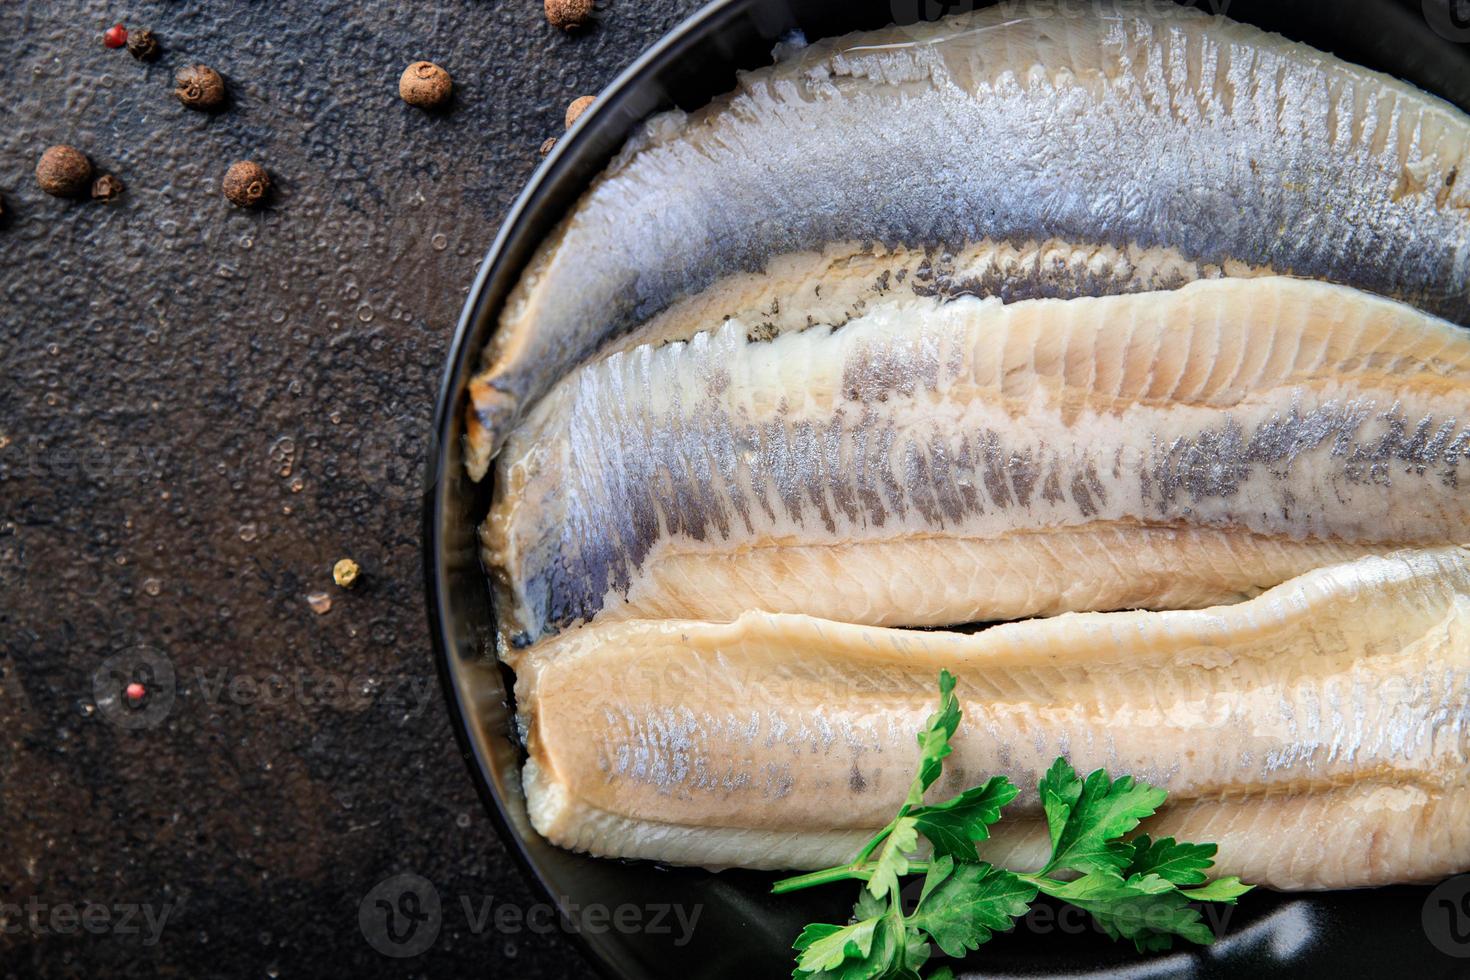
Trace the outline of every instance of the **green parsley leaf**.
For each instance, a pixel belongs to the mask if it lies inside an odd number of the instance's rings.
[[[926,932],[945,954],[957,957],[989,940],[995,931],[1006,931],[1012,927],[1014,918],[1024,915],[1037,894],[1037,888],[1011,873],[984,863],[955,864],[947,855],[931,863],[916,912],[909,918],[910,923]]]
[[[1156,875],[1141,875],[1125,879],[1112,872],[1098,872],[1067,881],[1041,877],[1035,879],[1041,891],[1049,896],[1076,904],[1086,901],[1107,902],[1169,892],[1176,890],[1170,882]]]
[[[853,908],[853,921],[879,917],[889,912],[889,902],[874,896],[864,888],[859,893],[859,897]]]
[[[1188,892],[1182,892],[1171,882],[1156,874],[1134,875],[1124,879],[1111,872],[1096,872],[1065,883],[1046,878],[1038,881],[1041,891],[1088,911],[1111,938],[1131,938],[1140,951],[1169,949],[1175,934],[1203,946],[1212,943],[1215,937],[1197,911],[1189,905]]]
[[[1243,883],[1237,876],[1228,876],[1212,881],[1200,888],[1181,890],[1181,894],[1185,895],[1190,901],[1216,901],[1234,904],[1237,898],[1252,890],[1254,886]]]
[[[1165,791],[1124,775],[1113,781],[1104,770],[1098,769],[1089,775],[1077,790],[1075,773],[1059,787],[1049,785],[1060,766],[1054,765],[1040,785],[1053,843],[1053,854],[1043,873],[1065,868],[1084,873],[1095,871],[1121,872],[1133,857],[1134,847],[1116,838],[1137,827],[1140,820],[1153,814],[1166,797]]]
[[[889,904],[884,913],[873,921],[871,948],[861,957],[845,957],[839,965],[827,970],[806,973],[799,966],[792,976],[801,980],[919,980],[918,970],[930,956],[929,945],[918,931],[908,925],[896,905]]]
[[[961,713],[955,690],[956,679],[946,670],[941,670],[939,675],[940,705],[938,710],[928,718],[924,729],[917,736],[920,752],[919,768],[905,801],[905,807],[913,807],[922,804],[924,792],[941,776],[943,760],[953,751],[949,743],[959,725]]]
[[[866,889],[877,899],[899,891],[898,877],[909,872],[910,864],[907,854],[917,847],[917,826],[911,817],[899,817],[881,847]]]
[[[1175,884],[1200,884],[1206,880],[1206,872],[1213,864],[1213,859],[1217,851],[1217,845],[1180,842],[1168,837],[1153,841],[1145,833],[1132,841],[1133,856],[1125,871],[1125,876],[1137,874],[1156,874]]]
[[[1048,825],[1052,849],[1056,851],[1061,833],[1065,827],[1072,809],[1080,797],[1083,786],[1075,771],[1064,758],[1058,757],[1039,783],[1038,787]]]
[[[872,950],[875,930],[881,919],[864,919],[846,927],[819,923],[808,924],[792,945],[794,949],[801,951],[797,959],[798,971],[810,972],[829,971],[842,966],[845,960],[866,958]]]
[[[918,829],[930,842],[936,856],[948,856],[957,862],[974,862],[979,860],[973,843],[989,838],[988,826],[1000,820],[1001,808],[1012,801],[1020,791],[1006,776],[992,777],[984,786],[972,788],[944,802],[915,808],[909,814]]]
[[[1198,912],[1178,890],[1171,888],[1161,892],[1140,894],[1103,901],[1077,900],[1072,903],[1089,912],[1110,937],[1131,939],[1140,952],[1170,949],[1175,935],[1201,945],[1214,943],[1215,936]]]

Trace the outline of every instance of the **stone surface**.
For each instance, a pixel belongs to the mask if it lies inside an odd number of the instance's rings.
[[[0,667],[0,976],[583,975],[590,970],[563,935],[494,929],[495,909],[535,903],[484,814],[453,740],[432,664],[421,591],[417,483],[444,350],[478,262],[571,98],[597,89],[693,7],[694,0],[609,5],[590,29],[569,35],[548,26],[540,2],[276,0],[268,4],[187,4],[142,0],[112,11],[78,0],[9,0],[0,4],[0,196]],[[414,959],[387,959],[363,937],[358,910],[376,884],[401,872],[422,875],[440,895],[442,929]],[[128,189],[109,205],[47,198],[32,176],[40,151],[57,141],[75,144]],[[445,66],[456,81],[450,108],[428,114],[400,102],[396,82],[405,64],[424,57]],[[227,80],[229,104],[219,113],[190,112],[171,95],[174,70],[194,61],[214,66]],[[230,206],[219,185],[229,163],[257,159],[275,181],[269,206],[255,212]],[[163,55],[149,64],[102,46],[100,33],[117,18],[158,33]],[[350,593],[332,584],[332,563],[348,555],[362,564],[363,578]],[[117,690],[135,679],[150,690],[134,709]],[[329,611],[313,611],[312,593],[330,597]]]

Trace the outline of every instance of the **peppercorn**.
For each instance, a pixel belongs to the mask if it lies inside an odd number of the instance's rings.
[[[92,175],[92,167],[86,156],[76,148],[66,145],[57,145],[45,150],[36,167],[37,180],[43,191],[54,196],[64,197],[80,195],[88,188]]]
[[[551,137],[544,141],[540,148],[540,155],[544,157],[549,154],[554,147],[557,141],[555,137]]]
[[[544,0],[546,18],[552,26],[565,30],[572,30],[584,26],[593,13],[593,0]]]
[[[452,79],[448,72],[436,64],[426,61],[418,61],[409,65],[402,74],[399,81],[399,93],[404,102],[422,108],[432,108],[443,104],[450,96],[452,89]]]
[[[342,588],[351,588],[358,580],[361,570],[359,565],[350,558],[343,558],[335,563],[333,570],[333,578],[335,583]]]
[[[181,69],[176,75],[176,83],[175,94],[186,107],[202,110],[208,110],[221,106],[225,97],[225,88],[223,80],[217,72],[205,65],[197,64]]]
[[[565,125],[567,129],[571,128],[579,117],[596,101],[594,96],[581,96],[570,103],[565,114]]]
[[[233,163],[226,172],[222,184],[224,194],[234,204],[241,207],[255,207],[261,203],[269,190],[271,183],[269,175],[263,168],[253,161],[244,160]]]
[[[160,51],[160,45],[155,34],[152,30],[143,29],[130,34],[127,43],[127,49],[134,58],[141,61],[150,61],[155,59]]]
[[[128,37],[128,33],[123,25],[119,23],[104,31],[103,42],[106,47],[113,49],[122,47],[127,43]]]
[[[94,181],[91,188],[91,197],[95,200],[109,202],[122,194],[125,188],[123,182],[112,174],[104,174]]]

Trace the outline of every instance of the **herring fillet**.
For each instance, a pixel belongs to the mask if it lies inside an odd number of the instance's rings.
[[[1456,180],[1470,165],[1470,120],[1457,109],[1404,83],[1254,28],[1172,4],[1007,4],[937,22],[831,39],[783,53],[773,67],[742,75],[735,91],[696,113],[657,116],[625,148],[535,255],[508,299],[471,389],[465,463],[476,480],[521,415],[564,373],[608,341],[724,276],[761,271],[773,256],[819,250],[833,242],[875,242],[910,247],[1061,240],[1079,248],[1165,249],[1217,269],[1237,265],[1340,282],[1401,299],[1457,322],[1470,323],[1470,181]],[[1091,288],[1111,290],[1105,276]]]
[[[1078,769],[1129,773],[1169,790],[1169,801],[1141,831],[1220,842],[1218,871],[1281,890],[1340,888],[1435,879],[1470,868],[1470,551],[1446,547],[1375,556],[1312,571],[1242,604],[1196,611],[1086,613],[998,626],[974,635],[865,627],[798,616],[749,613],[732,624],[639,620],[588,626],[516,655],[517,695],[530,755],[523,778],[532,822],[549,841],[598,855],[713,866],[808,868],[842,864],[892,815],[906,792],[916,758],[914,735],[932,708],[934,676],[943,667],[956,674],[964,716],[942,779],[928,797],[937,801],[993,774],[1007,773],[1023,790],[982,856],[1021,868],[1038,864],[1046,846],[1034,784],[1054,757],[1066,754]]]
[[[1470,500],[1459,484],[1470,450],[1470,331],[1354,289],[1311,281],[1273,278],[1203,280],[1166,292],[1065,300],[1000,301],[911,299],[875,305],[837,331],[817,328],[752,343],[736,320],[687,342],[623,352],[579,368],[542,401],[500,454],[495,501],[481,534],[506,641],[519,647],[578,623],[607,618],[731,619],[751,608],[878,625],[942,625],[1101,609],[1199,607],[1252,595],[1310,568],[1400,545],[1453,542],[1470,524]]]
[[[693,295],[683,297],[632,330],[603,344],[593,357],[601,358],[642,345],[685,340],[727,319],[740,319],[753,339],[765,339],[814,325],[839,326],[861,315],[870,306],[896,296],[934,297],[942,300],[995,297],[1007,302],[1044,298],[1061,299],[1174,289],[1199,279],[1273,275],[1268,268],[1232,262],[1220,266],[1188,260],[1173,249],[1083,245],[1054,239],[1043,241],[1011,242],[977,241],[958,248],[885,247],[881,243],[835,242],[815,251],[776,255],[758,272],[731,274]]]

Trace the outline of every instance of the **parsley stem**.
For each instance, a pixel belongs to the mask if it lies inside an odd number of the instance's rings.
[[[900,809],[899,816],[884,827],[870,840],[853,860],[850,866],[860,865],[866,862],[873,852],[893,830],[899,820],[906,812],[908,808],[905,806]]]
[[[872,863],[857,859],[853,863],[780,880],[772,886],[772,894],[781,894],[830,883],[847,880],[869,880],[873,873]],[[910,860],[908,873],[914,874],[927,873],[930,863],[924,860]]]
[[[784,879],[775,883],[772,888],[772,894],[780,894],[840,881],[854,879],[866,880],[871,877],[871,871],[858,863],[853,863]]]

